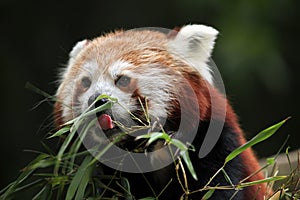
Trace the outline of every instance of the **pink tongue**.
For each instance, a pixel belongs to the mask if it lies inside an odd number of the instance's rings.
[[[113,128],[113,124],[112,120],[110,116],[106,114],[103,114],[99,116],[98,119],[99,124],[102,129],[105,130],[111,129]]]

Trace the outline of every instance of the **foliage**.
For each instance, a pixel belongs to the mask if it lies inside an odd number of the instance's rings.
[[[84,127],[84,134],[96,123],[95,119],[92,120],[88,117],[94,115],[98,112],[111,108],[113,104],[118,104],[118,100],[105,95],[101,95],[96,99],[94,103],[103,98],[109,99],[109,102],[92,110],[89,108],[79,116],[63,125],[59,130],[47,138],[49,139],[58,138],[63,138],[58,151],[55,155],[47,146],[48,153],[41,153],[23,169],[21,174],[16,180],[0,191],[0,199],[14,199],[14,196],[28,190],[35,192],[32,199],[65,199],[69,200],[74,199],[99,199],[112,198],[105,196],[107,191],[112,192],[115,199],[121,198],[133,199],[130,190],[131,185],[125,177],[120,177],[100,175],[96,173],[100,167],[97,161],[114,143],[113,141],[108,145],[94,157],[86,150],[82,148],[82,139],[76,136],[77,131],[82,124]],[[228,155],[223,165],[207,183],[204,187],[194,191],[189,191],[187,180],[183,183],[180,182],[186,197],[190,194],[202,191],[207,191],[202,199],[209,199],[213,194],[215,190],[230,189],[237,190],[257,184],[266,183],[270,184],[280,180],[285,180],[284,184],[275,192],[274,197],[277,195],[291,199],[295,197],[299,197],[299,191],[295,192],[290,192],[288,187],[293,181],[295,176],[299,176],[299,169],[293,170],[290,175],[284,176],[271,176],[261,180],[251,182],[247,182],[248,177],[240,181],[237,185],[233,185],[229,177],[224,169],[225,165],[241,153],[256,144],[265,140],[271,136],[283,125],[286,120],[280,122],[262,131],[258,134],[246,144],[238,148]],[[189,152],[192,148],[178,140],[171,137],[161,128],[161,132],[151,132],[137,137],[137,139],[147,139],[145,147],[158,140],[164,140],[166,145],[173,145],[179,150],[181,157],[176,162],[178,167],[177,172],[180,168],[185,175],[190,172],[197,181],[197,176],[195,172],[191,161],[189,157]],[[224,186],[210,186],[211,181],[222,171],[229,184]],[[143,107],[145,115],[146,123],[143,122],[145,127],[134,127],[137,128],[147,128],[151,127],[146,104],[146,108]],[[111,181],[115,181],[120,187],[120,191],[110,188]],[[275,159],[269,159],[267,165],[262,168],[274,164]],[[159,198],[158,197],[147,197],[143,198],[144,200]],[[131,117],[138,119],[134,114],[130,113]],[[185,167],[181,160],[185,161]],[[188,172],[184,171],[187,166]]]

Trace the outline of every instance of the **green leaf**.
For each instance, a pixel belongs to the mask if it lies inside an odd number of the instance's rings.
[[[149,141],[147,143],[148,145],[159,139],[163,139],[167,141],[170,141],[170,136],[168,134],[160,132],[154,132],[156,133],[152,133],[151,132],[150,137]]]
[[[31,199],[34,200],[46,200],[51,199],[52,193],[51,188],[52,190],[51,185],[47,184]]]
[[[37,157],[26,166],[22,171],[25,171],[35,169],[39,166],[38,163],[45,160],[51,156],[47,154],[41,154]],[[36,167],[33,167],[34,166]]]
[[[84,192],[89,180],[91,173],[92,168],[93,170],[94,165],[89,165],[89,164],[92,159],[92,157],[90,156],[85,157],[85,158],[80,166],[77,171],[72,181],[71,182],[67,192],[66,199],[67,200],[72,200],[76,194],[76,198],[74,199],[83,199],[84,195]]]
[[[133,200],[133,198],[130,191],[130,185],[128,179],[124,177],[120,177],[120,180],[121,184],[123,187],[125,191],[123,192],[125,192],[124,196],[125,194],[125,199],[128,200]]]
[[[33,170],[41,168],[45,168],[53,165],[56,163],[56,159],[47,154],[42,154],[40,155],[39,155],[35,161],[36,162],[33,162],[26,167],[25,168],[24,170]]]
[[[114,98],[110,96],[105,94],[102,94],[98,96],[95,101],[96,102],[104,98],[107,99],[109,99],[111,102],[116,103],[118,102],[118,99],[116,98]]]
[[[85,191],[90,179],[95,165],[88,165],[91,160],[92,159],[87,159],[86,163],[85,164],[86,169],[83,175],[78,188],[75,199],[82,200],[80,199],[84,199],[84,197]]]
[[[51,138],[60,136],[68,132],[69,132],[71,127],[70,126],[66,126],[62,128],[55,133],[48,137],[47,139],[50,139]]]
[[[55,164],[56,162],[56,160],[52,158],[51,159],[43,160],[42,160],[35,164],[30,166],[28,166],[28,170],[42,168],[46,168],[51,166]]]
[[[44,185],[45,180],[41,179],[37,179],[37,180],[32,181],[29,183],[21,186],[15,189],[17,190],[13,191],[16,192],[16,193],[22,191],[35,188],[35,187],[39,186]]]
[[[49,154],[52,156],[54,156],[54,154],[55,154],[53,150],[43,142],[41,141],[42,146],[43,146],[48,153]]]
[[[53,188],[57,186],[61,186],[62,185],[66,182],[68,182],[71,176],[65,175],[55,176],[52,174],[50,175],[53,177],[49,178],[48,177],[48,182],[50,183]]]
[[[265,159],[267,160],[267,164],[269,165],[273,165],[275,162],[275,158],[273,157]]]
[[[146,139],[150,138],[149,139],[147,143],[147,145],[149,145],[155,141],[159,139],[163,139],[169,142],[171,139],[169,135],[165,133],[161,132],[154,132],[147,134],[138,136],[137,135],[136,140],[142,139]]]
[[[28,82],[26,82],[25,87],[25,88],[35,92],[38,94],[40,94],[40,95],[52,100],[52,101],[56,101],[56,97],[49,94],[43,91],[32,84]]]
[[[288,177],[286,176],[273,176],[275,177],[270,177],[260,180],[253,181],[251,182],[242,183],[236,187],[241,188],[242,188],[255,185],[264,183],[268,182],[272,182],[285,179]]]
[[[171,139],[170,143],[180,149],[180,154],[182,157],[192,176],[195,180],[198,180],[197,176],[191,161],[189,155],[188,148],[184,143],[179,140],[175,139]]]
[[[138,200],[156,200],[156,198],[152,197],[147,197],[143,198]]]
[[[289,153],[289,151],[290,147],[287,147],[285,151],[285,154],[288,155]]]
[[[226,157],[224,165],[237,156],[247,149],[251,147],[256,144],[265,140],[274,134],[288,119],[288,118],[284,120],[264,130],[259,133],[254,137],[246,143],[238,148],[236,149],[232,152]]]
[[[56,162],[54,168],[54,174],[57,175],[58,175],[59,168],[61,163],[62,157],[65,151],[71,142],[77,130],[77,128],[75,128],[69,131],[71,132],[67,135],[67,136],[60,148],[58,153],[56,157]],[[71,127],[73,128],[73,126]]]
[[[76,156],[77,158],[77,153],[82,145],[82,142],[88,133],[88,132],[93,125],[95,125],[97,118],[96,118],[92,120],[87,124],[83,127],[83,133],[80,134],[80,137],[77,137],[76,139],[70,148],[69,153],[68,151],[66,156],[63,157],[70,157],[70,159],[68,163],[65,163],[65,167],[71,170],[73,169],[75,162]]]
[[[102,155],[104,155],[108,150],[110,148],[114,145],[116,144],[113,142],[108,143],[105,147],[106,148],[103,148],[99,153],[97,150],[97,155],[93,157],[95,158],[89,163],[89,165],[93,165],[97,162],[98,162]],[[90,149],[91,153],[93,150],[94,149]],[[93,147],[96,149],[97,149],[97,146]]]
[[[208,190],[202,198],[201,200],[206,200],[210,198],[213,194],[215,190],[216,189],[210,189],[212,190]]]
[[[10,187],[7,187],[6,191],[5,189],[5,193],[2,189],[1,194],[3,191],[3,195],[1,196],[0,197],[2,199],[7,199],[7,198],[18,190],[18,186],[26,180],[34,172],[34,168],[30,168],[26,167],[21,171],[23,171],[17,179],[17,180],[10,184]],[[37,157],[37,158],[30,162],[28,166],[30,166],[34,165],[40,161],[50,156],[46,154],[42,154]]]
[[[190,172],[192,176],[195,180],[198,180],[197,176],[191,161],[189,155],[189,154],[187,150],[183,151],[180,152],[180,153],[184,161],[188,168],[188,169]]]
[[[163,133],[161,132],[155,132],[157,133],[152,133],[151,132],[150,137],[147,143],[148,145],[159,139],[163,137]]]
[[[0,191],[0,194],[2,194],[6,191],[11,187],[13,186],[11,185],[14,185],[16,181],[14,182],[13,182],[9,184],[4,188]],[[1,199],[2,199],[1,195],[0,198]]]
[[[78,124],[78,122],[87,117],[94,115],[96,115],[97,112],[100,112],[109,109],[113,106],[113,104],[118,102],[118,100],[107,95],[103,94],[99,96],[98,96],[96,100],[79,116],[65,123],[64,125],[77,124]],[[109,99],[110,101],[102,105],[91,110],[91,108],[95,107],[94,104],[101,99],[103,99],[104,98]]]
[[[188,150],[188,148],[184,143],[177,139],[171,139],[170,143],[177,147],[178,148],[183,152]]]
[[[232,186],[234,185],[231,180],[229,176],[225,170],[223,169],[225,168],[222,168],[222,172],[227,182],[230,183],[231,187]]]

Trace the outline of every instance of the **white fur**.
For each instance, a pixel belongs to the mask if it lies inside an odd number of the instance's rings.
[[[120,75],[122,74],[122,70],[123,70],[127,67],[132,66],[130,65],[133,65],[128,62],[123,60],[119,60],[115,62],[109,67],[109,72],[112,78],[115,79]]]
[[[66,68],[62,69],[60,73],[60,77],[58,82],[61,84],[63,80],[67,77],[69,70],[70,72],[71,67],[74,63],[75,60],[84,47],[88,44],[88,39],[87,41],[86,39],[79,42],[77,42],[75,46],[74,46],[69,54],[69,60]]]
[[[160,67],[155,64],[151,65],[139,66],[144,68],[143,74],[128,69],[133,64],[123,60],[116,60],[109,66],[104,66],[105,62],[96,59],[87,61],[83,64],[81,69],[78,73],[78,76],[67,79],[70,76],[69,73],[81,53],[84,53],[83,49],[88,45],[88,40],[83,40],[75,45],[70,54],[70,59],[67,67],[63,73],[62,80],[69,81],[63,86],[61,85],[58,90],[63,98],[63,105],[72,105],[72,99],[75,83],[79,81],[84,77],[89,77],[92,82],[90,88],[79,97],[80,108],[76,107],[64,107],[62,115],[66,121],[74,117],[74,113],[83,112],[88,106],[88,100],[94,93],[106,94],[118,98],[119,102],[125,106],[130,110],[136,110],[136,101],[130,96],[132,95],[125,92],[116,87],[115,82],[116,78],[120,75],[127,75],[137,80],[137,86],[141,95],[145,97],[149,100],[149,114],[158,118],[167,118],[170,99],[175,98],[173,95],[180,95],[173,86],[179,84],[181,79],[179,74],[170,74],[166,73],[165,69]],[[209,58],[214,45],[214,41],[218,33],[214,28],[202,25],[189,25],[182,28],[177,35],[168,45],[168,49],[172,54],[177,57],[198,69],[200,73],[209,83],[213,84],[211,72],[207,64]],[[131,119],[127,111],[123,108],[115,104],[112,109],[113,114],[116,119],[130,120]]]
[[[203,25],[187,25],[180,30],[176,36],[174,40],[169,43],[169,48],[172,53],[176,56],[178,56],[183,59],[190,64],[191,64],[199,71],[203,78],[207,80],[209,83],[213,84],[213,80],[212,76],[211,71],[207,63],[212,51],[218,31],[211,27]]]
[[[83,40],[79,42],[76,42],[78,43],[74,46],[69,54],[70,60],[69,59],[69,64],[71,64],[74,60],[74,59],[81,51],[87,44],[88,42],[88,40],[84,39],[86,40]]]
[[[167,75],[163,68],[155,65],[151,65],[147,64],[149,65],[143,66],[145,69],[143,72],[143,74],[137,73],[134,71],[127,71],[128,75],[137,79],[138,81],[138,88],[141,95],[145,97],[149,100],[149,109],[148,111],[150,115],[161,119],[166,118],[168,114],[168,103],[172,97],[170,93],[175,91],[171,91],[172,85],[175,80],[174,76]],[[170,90],[166,91],[167,87]]]

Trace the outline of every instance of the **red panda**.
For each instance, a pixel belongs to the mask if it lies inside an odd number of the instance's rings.
[[[57,127],[79,115],[86,110],[99,95],[106,94],[117,99],[121,104],[126,106],[127,110],[115,104],[108,110],[101,113],[99,123],[107,136],[121,130],[114,123],[117,119],[128,126],[132,126],[132,119],[128,113],[129,111],[143,118],[141,102],[146,103],[150,118],[164,121],[163,127],[167,133],[177,134],[179,129],[183,129],[180,134],[185,142],[190,138],[190,131],[197,130],[192,143],[196,152],[190,152],[190,157],[198,178],[198,180],[193,179],[191,175],[187,173],[188,186],[190,191],[197,191],[203,187],[223,164],[226,157],[232,151],[246,142],[238,123],[237,117],[223,94],[215,87],[211,70],[207,63],[212,51],[218,31],[211,27],[203,25],[186,25],[178,31],[174,31],[168,34],[154,29],[144,30],[118,31],[104,35],[92,40],[84,40],[78,43],[71,52],[68,65],[62,73],[60,85],[57,92],[57,101],[54,108],[55,120]],[[135,173],[125,172],[121,174],[128,179],[131,186],[131,193],[135,199],[151,196],[159,195],[159,199],[179,199],[185,194],[178,180],[174,164],[170,163],[169,165],[155,171],[142,173]],[[240,180],[250,176],[247,181],[259,180],[264,178],[261,172],[251,175],[260,169],[259,165],[252,150],[248,149],[225,166],[225,170],[233,184],[238,184]],[[261,184],[245,188],[239,191],[231,190],[216,190],[210,199],[230,199],[234,194],[234,199],[264,199],[266,194],[266,188],[265,184]],[[198,153],[212,121],[223,121],[224,125],[216,144],[210,152],[204,158],[199,158]],[[124,149],[131,150],[136,141],[133,135],[122,139],[119,145]],[[221,172],[211,181],[210,186],[230,185]],[[201,199],[206,191],[199,191],[187,195],[188,199]],[[152,152],[164,145],[160,140],[153,147]],[[168,158],[160,153],[154,156],[153,160]],[[181,127],[182,118],[187,118],[185,126]],[[108,99],[104,99],[97,106],[105,103]],[[222,106],[226,109],[226,113],[222,113]],[[214,108],[217,115],[211,114]],[[104,172],[111,172],[104,167]],[[216,101],[212,107],[212,100]]]

